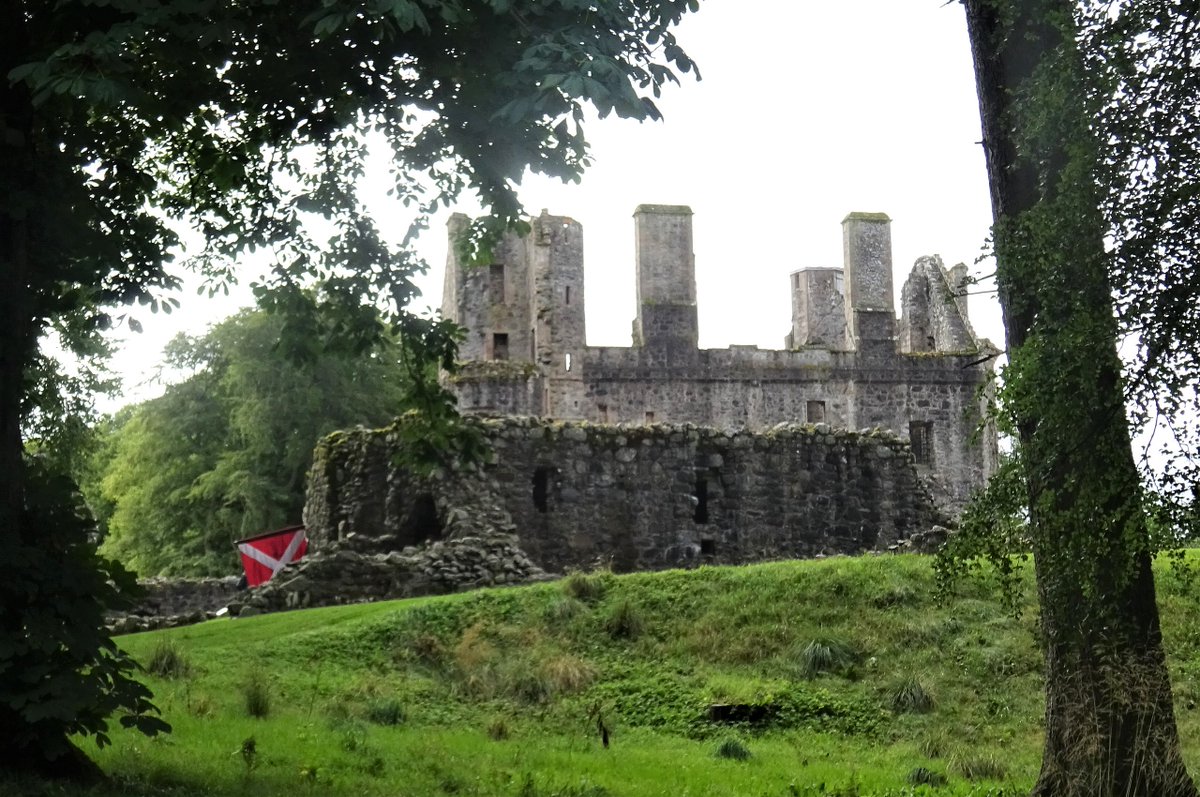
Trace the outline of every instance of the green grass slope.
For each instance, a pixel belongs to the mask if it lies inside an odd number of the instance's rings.
[[[0,780],[0,794],[108,797],[115,795],[255,795],[509,795],[513,797],[636,797],[640,795],[1001,795],[1026,791],[1037,773],[1042,715],[1041,667],[1027,582],[1019,620],[1006,612],[986,582],[964,583],[944,605],[936,602],[929,558],[904,556],[849,558],[633,575],[579,574],[555,583],[410,601],[328,608],[212,623],[121,638],[120,644],[153,672],[146,676],[174,733],[157,740],[119,731],[105,751],[83,742],[114,782],[90,789]],[[1158,569],[1159,593],[1187,758],[1194,768],[1200,763],[1196,701],[1200,688],[1200,609],[1191,583],[1166,565]]]

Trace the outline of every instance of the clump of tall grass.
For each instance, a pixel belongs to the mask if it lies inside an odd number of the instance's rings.
[[[718,744],[715,753],[716,757],[726,759],[740,761],[748,760],[751,756],[751,752],[740,739],[733,737],[727,737]]]
[[[144,668],[151,674],[168,679],[187,676],[190,671],[190,666],[178,645],[170,637],[161,637],[152,652]]]
[[[622,598],[613,605],[604,621],[604,628],[612,638],[635,639],[644,631],[644,620],[635,605],[627,598]]]
[[[530,704],[542,703],[557,696],[577,692],[591,684],[596,676],[595,667],[579,657],[561,652],[535,632],[518,633],[516,629],[506,627],[490,628],[482,624],[476,624],[465,631],[453,654],[453,674],[459,689],[484,700],[507,698]]]
[[[497,741],[507,740],[513,733],[508,720],[505,716],[499,715],[490,720],[486,730],[488,735],[492,740]]]
[[[860,657],[852,645],[842,640],[830,637],[811,639],[799,652],[799,668],[803,677],[810,679],[824,673],[849,674]]]
[[[1007,774],[1007,766],[996,757],[989,755],[975,756],[956,757],[952,762],[952,768],[965,778],[972,781],[989,780],[1003,780]]]
[[[588,573],[573,570],[562,582],[563,592],[569,597],[587,603],[595,603],[605,596],[607,587],[606,580],[607,573],[603,571]]]
[[[240,689],[245,710],[248,716],[256,718],[265,718],[270,714],[271,700],[269,689],[261,674],[256,671],[249,676],[242,684]]]
[[[934,787],[940,787],[946,785],[948,780],[944,774],[935,770],[929,769],[923,766],[919,766],[910,771],[906,779],[910,785],[926,785]]]
[[[402,724],[407,718],[407,712],[403,702],[394,697],[373,699],[366,704],[365,716],[369,721],[377,725],[394,726]]]
[[[890,698],[890,703],[892,710],[898,713],[928,713],[936,709],[936,700],[919,679],[914,676],[904,680],[893,689]]]
[[[565,625],[583,614],[587,611],[586,605],[580,600],[569,595],[558,595],[550,599],[543,611],[543,616],[547,624],[553,626],[560,626]]]

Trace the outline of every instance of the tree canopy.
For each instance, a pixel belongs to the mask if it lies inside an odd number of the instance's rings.
[[[166,389],[165,395],[125,409],[101,425],[101,440],[80,484],[105,533],[101,551],[142,575],[222,575],[235,572],[234,539],[300,521],[307,472],[315,442],[328,432],[357,425],[383,425],[403,406],[409,380],[394,344],[362,354],[321,352],[305,363],[286,356],[277,346],[284,320],[260,311],[244,311],[197,337],[180,336],[168,345],[165,364],[191,374]]]
[[[575,180],[587,163],[582,104],[640,120],[659,116],[652,97],[693,66],[670,29],[698,0],[651,0],[590,3],[577,0],[245,0],[17,0],[0,5],[0,268],[6,288],[0,295],[0,561],[26,563],[25,575],[53,594],[55,583],[84,582],[97,563],[78,558],[72,571],[60,550],[45,547],[48,492],[31,489],[22,428],[32,420],[39,336],[54,326],[70,341],[88,340],[113,321],[115,307],[136,302],[167,311],[175,301],[162,292],[178,284],[177,273],[168,269],[178,242],[172,218],[202,233],[204,245],[191,262],[218,286],[233,277],[236,258],[246,251],[267,250],[273,269],[257,290],[263,307],[283,316],[286,349],[301,356],[333,344],[360,350],[398,333],[415,358],[452,365],[454,330],[448,323],[407,313],[418,263],[409,245],[430,211],[469,190],[495,211],[491,232],[515,223],[520,209],[515,190],[527,170]],[[98,703],[26,683],[0,695],[0,766],[33,766],[64,751],[66,731],[102,732],[104,717],[87,708]],[[49,660],[43,648],[28,645],[35,628],[95,628],[97,615],[39,604],[22,584],[0,584],[0,682]],[[399,248],[386,246],[354,188],[371,135],[392,149],[396,193],[414,212],[408,234]],[[89,636],[56,676],[66,682],[115,659],[102,636]],[[48,701],[79,721],[36,724]],[[433,388],[413,393],[429,409],[447,408],[446,397]],[[323,217],[331,237],[305,223]],[[122,684],[120,665],[110,683]]]

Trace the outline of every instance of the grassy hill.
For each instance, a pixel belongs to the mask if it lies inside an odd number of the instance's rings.
[[[400,602],[347,606],[212,623],[120,638],[120,644],[154,673],[147,676],[174,734],[154,741],[118,731],[105,751],[83,743],[115,780],[112,786],[74,790],[32,782],[0,782],[0,794],[106,797],[113,795],[510,795],[514,797],[636,797],[640,795],[1001,795],[1026,791],[1038,771],[1042,701],[1030,584],[1024,582],[1019,620],[1006,611],[987,582],[964,583],[944,605],[936,602],[930,560],[920,556],[848,558],[634,575],[578,574],[557,583]],[[1194,771],[1200,763],[1200,613],[1194,584],[1164,563],[1158,568],[1159,592],[1186,755]]]

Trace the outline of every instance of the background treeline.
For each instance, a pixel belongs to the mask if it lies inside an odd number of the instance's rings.
[[[399,411],[407,382],[397,346],[368,354],[324,350],[303,364],[278,351],[282,320],[259,310],[246,310],[215,326],[201,337],[177,336],[165,349],[165,368],[188,375],[166,389],[161,397],[124,408],[98,425],[91,455],[84,460],[77,478],[103,535],[101,551],[142,575],[221,575],[236,572],[237,563],[232,540],[301,520],[307,471],[315,442],[328,432],[357,425],[384,425]]]

